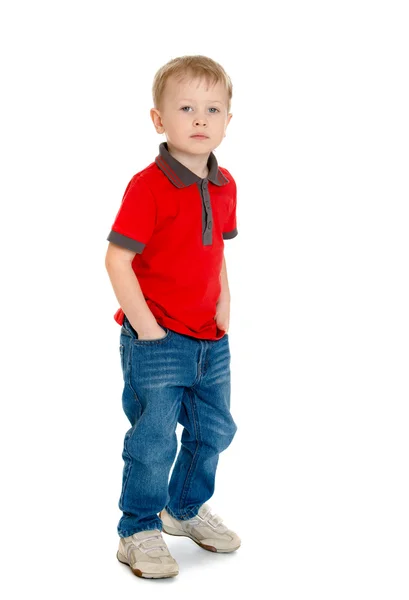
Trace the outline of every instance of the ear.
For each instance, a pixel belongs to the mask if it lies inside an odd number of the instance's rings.
[[[155,108],[151,108],[150,113],[151,118],[156,129],[157,133],[164,133],[164,128],[162,123],[161,116],[159,110]]]
[[[232,113],[229,113],[227,119],[227,121],[225,129],[226,131],[228,124],[229,124],[231,119],[233,115]],[[225,132],[224,137],[226,137],[226,133]]]

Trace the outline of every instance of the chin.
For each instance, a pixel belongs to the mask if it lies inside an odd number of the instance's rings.
[[[202,142],[197,143],[193,139],[188,145],[187,151],[191,153],[199,154],[203,154],[205,152],[209,152],[212,150],[209,147],[211,144],[210,140],[206,140],[210,143]]]

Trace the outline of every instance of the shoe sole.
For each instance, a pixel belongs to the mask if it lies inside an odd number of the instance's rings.
[[[163,523],[163,531],[170,535],[187,537],[193,541],[202,548],[211,552],[220,553],[229,553],[234,551],[241,547],[239,546],[229,549],[217,549],[216,547],[204,544],[197,540],[193,537],[187,533],[168,526]]]
[[[173,577],[179,574],[178,570],[173,572],[165,573],[145,573],[138,569],[134,569],[129,563],[126,557],[118,551],[116,555],[118,561],[129,566],[133,573],[137,576],[141,578],[147,578],[151,579],[162,578],[168,578]]]

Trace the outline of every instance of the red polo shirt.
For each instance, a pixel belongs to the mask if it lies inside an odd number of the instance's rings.
[[[159,324],[177,332],[198,338],[214,340],[221,338],[226,333],[217,327],[215,319],[217,301],[221,291],[220,275],[223,262],[224,240],[233,238],[238,234],[236,218],[236,183],[226,168],[219,167],[214,153],[209,154],[207,178],[200,178],[172,156],[168,150],[167,141],[159,144],[159,154],[151,164],[133,176],[127,186],[119,210],[106,240],[136,252],[132,265],[147,304]],[[122,326],[124,314],[120,307],[113,317]]]

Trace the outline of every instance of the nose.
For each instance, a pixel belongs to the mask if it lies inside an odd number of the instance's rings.
[[[203,126],[207,126],[207,122],[205,118],[201,118],[197,117],[195,119],[195,125]]]

